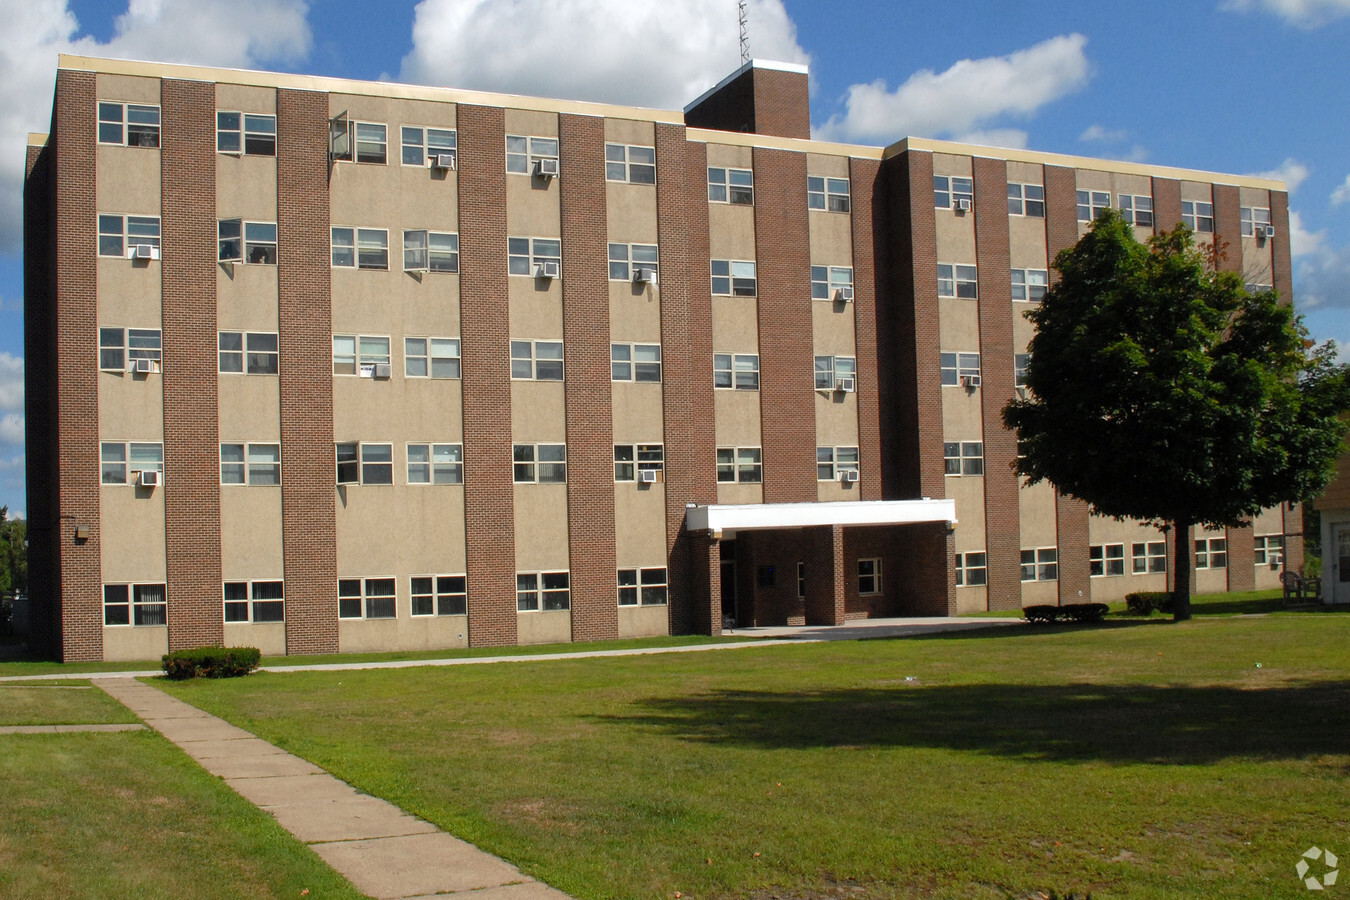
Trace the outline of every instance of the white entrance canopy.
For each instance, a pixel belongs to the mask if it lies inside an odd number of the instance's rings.
[[[729,505],[689,505],[686,510],[686,528],[690,531],[711,531],[730,538],[735,532],[838,525],[847,526],[873,526],[936,523],[956,524],[955,502],[951,499],[924,499],[899,501],[859,501]]]

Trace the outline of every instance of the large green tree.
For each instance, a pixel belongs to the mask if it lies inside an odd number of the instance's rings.
[[[1060,253],[1053,264],[1061,277],[1028,317],[1035,325],[1026,377],[1027,396],[1004,409],[1004,422],[1019,433],[1017,471],[1031,482],[1048,481],[1064,494],[1086,501],[1100,514],[1176,528],[1174,616],[1190,617],[1190,527],[1240,526],[1265,507],[1315,497],[1329,480],[1345,429],[1336,414],[1347,405],[1347,367],[1335,364],[1333,346],[1315,346],[1290,308],[1272,292],[1248,293],[1239,274],[1219,270],[1224,245],[1199,248],[1184,224],[1141,245],[1119,213],[1106,210],[1077,245]]]

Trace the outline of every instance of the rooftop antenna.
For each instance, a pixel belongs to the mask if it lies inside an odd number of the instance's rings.
[[[750,61],[748,26],[746,0],[739,0],[738,4],[739,22],[739,37],[740,57],[742,65],[746,64]]]

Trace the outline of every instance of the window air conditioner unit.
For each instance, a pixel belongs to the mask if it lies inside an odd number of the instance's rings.
[[[645,470],[640,470],[638,474],[640,482],[650,484],[657,482],[657,471],[653,469],[649,469]]]
[[[1267,225],[1265,226],[1257,226],[1257,232],[1258,236],[1267,239],[1275,237],[1275,230],[1273,225]]]
[[[543,177],[556,177],[559,173],[559,161],[555,158],[544,158],[536,161],[536,170],[539,175]]]
[[[161,481],[161,473],[156,470],[140,470],[139,475],[138,482],[141,487],[154,487],[160,485]]]
[[[843,470],[840,474],[840,480],[849,483],[855,483],[859,481],[859,470],[855,469],[849,469],[847,470]]]
[[[374,376],[375,366],[374,364],[360,364],[358,367],[358,376],[364,378],[370,378]]]
[[[836,390],[842,392],[854,392],[856,383],[855,377],[842,377],[836,380]]]
[[[385,363],[382,364],[378,363],[373,366],[373,378],[387,379],[391,377],[392,371],[391,364]]]
[[[148,244],[137,244],[132,247],[130,255],[133,259],[140,260],[144,260],[157,259],[159,255],[158,250],[155,246]]]
[[[1019,399],[1026,400],[1028,396],[1028,388],[1024,385],[1019,385],[1014,388]]]
[[[971,210],[972,205],[971,200],[965,198],[956,200],[955,206],[958,211],[963,212],[967,212]]]
[[[649,284],[656,282],[656,269],[647,267],[639,267],[634,270],[634,283]]]
[[[557,278],[559,274],[559,264],[556,262],[541,262],[534,265],[534,277],[539,278],[550,279]]]
[[[154,360],[147,358],[140,358],[132,361],[134,366],[133,371],[140,374],[148,374],[154,372]]]
[[[966,388],[971,389],[979,386],[981,380],[979,375],[964,375],[960,377],[961,385]]]
[[[452,170],[456,168],[456,155],[453,153],[439,153],[432,157],[431,163],[433,168],[444,170]]]
[[[847,302],[854,300],[854,290],[852,286],[845,286],[837,289],[834,297],[838,300]]]

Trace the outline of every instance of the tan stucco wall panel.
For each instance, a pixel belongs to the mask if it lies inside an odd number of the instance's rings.
[[[635,285],[628,282],[610,281],[610,336],[613,341],[649,343],[659,343],[661,339],[660,304],[660,291],[658,286],[648,285]]]
[[[563,484],[515,484],[514,489],[515,540],[516,571],[560,571],[569,569],[568,519],[567,510],[567,486]]]
[[[566,437],[564,387],[562,383],[547,382],[513,381],[511,385],[512,406],[511,411],[513,427],[512,433],[513,441],[521,443],[539,442],[552,443],[565,443]]]
[[[219,432],[222,442],[268,442],[275,443],[280,441],[279,379],[268,376],[221,375],[218,385]]]
[[[666,566],[665,525],[665,488],[662,482],[650,485],[639,483],[615,483],[615,550],[618,567]]]
[[[285,623],[224,623],[224,647],[256,647],[265,656],[280,656],[286,653]]]
[[[754,261],[756,257],[754,219],[754,210],[751,206],[720,203],[709,203],[709,236],[710,258]]]
[[[113,74],[101,72],[96,75],[96,87],[98,100],[130,102],[159,105],[161,101],[160,78]]]
[[[276,197],[276,166],[274,156],[248,156],[216,153],[216,219],[241,218],[248,221],[277,222]]]
[[[532,339],[563,340],[562,312],[562,284],[560,279],[539,279],[522,276],[508,278],[509,316],[510,337],[517,340]],[[566,259],[563,263],[563,275],[566,276]]]
[[[761,445],[759,396],[757,392],[717,390],[714,395],[714,410],[716,445],[720,447],[755,447]]]
[[[116,441],[163,442],[163,412],[162,375],[158,373],[145,374],[106,372],[98,372],[99,396],[99,435],[102,440]]]
[[[669,613],[666,606],[648,606],[646,607],[619,607],[618,614],[619,639],[668,635],[669,631]]]
[[[100,487],[100,515],[101,573],[103,583],[165,583],[167,579],[164,500],[164,488],[143,488],[133,485],[113,485]]]
[[[615,382],[613,386],[613,438],[616,443],[663,443],[663,414],[661,384]]]
[[[161,164],[159,149],[98,145],[96,149],[96,212],[102,214],[112,214],[158,216],[160,212]]]
[[[168,652],[168,626],[104,626],[103,631],[103,660],[111,662],[146,660],[158,662],[163,655]]]
[[[282,548],[281,490],[276,486],[223,485],[221,491],[221,563],[223,580],[281,580],[285,576]]]
[[[1048,483],[1043,482],[1030,486],[1023,485],[1019,489],[1020,529],[1021,548],[1043,547],[1054,547],[1058,545],[1056,497],[1054,489]]]
[[[519,645],[571,642],[571,611],[566,611],[538,611],[518,613],[517,628],[517,641]]]
[[[217,317],[219,330],[278,332],[278,267],[269,265],[230,264],[217,264]]]
[[[111,257],[100,257],[96,264],[99,324],[105,326],[160,327],[162,315],[161,294],[162,275],[159,260],[140,261]]]
[[[656,191],[653,185],[606,182],[607,204],[607,224],[608,238],[614,242],[658,244],[656,209]]]

